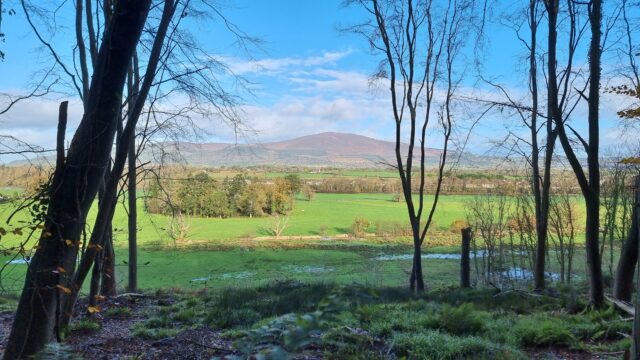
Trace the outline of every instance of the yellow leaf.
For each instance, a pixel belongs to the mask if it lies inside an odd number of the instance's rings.
[[[66,270],[62,267],[57,267],[57,271],[60,273],[66,273]]]
[[[70,289],[63,286],[59,284],[55,286],[57,287],[57,288],[63,292],[70,295],[71,291]]]
[[[65,244],[70,247],[72,246],[76,246],[79,245],[79,240],[78,242],[74,242],[73,240],[66,239],[68,240],[65,240]]]
[[[98,306],[89,306],[88,309],[87,309],[90,314],[97,313],[101,311],[101,308]]]
[[[51,232],[47,231],[45,231],[42,236],[45,237],[51,237],[53,234]]]
[[[101,301],[105,300],[105,296],[99,295],[95,295],[96,302],[97,301]]]

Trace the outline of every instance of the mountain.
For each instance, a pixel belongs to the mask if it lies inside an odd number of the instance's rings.
[[[358,168],[379,166],[386,162],[394,162],[395,156],[395,143],[354,134],[331,132],[326,132],[282,141],[258,144],[190,143],[183,142],[163,144],[163,153],[179,152],[183,161],[190,165],[201,166],[245,166],[268,165],[293,166],[322,166]],[[435,164],[441,155],[442,150],[429,148],[425,151],[428,162]],[[406,153],[407,145],[402,143],[402,151]]]

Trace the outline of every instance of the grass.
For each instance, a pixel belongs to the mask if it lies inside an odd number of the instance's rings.
[[[98,331],[102,327],[98,321],[90,319],[83,319],[72,322],[69,326],[69,330],[70,333],[76,332],[81,333],[93,333]]]
[[[138,283],[142,289],[152,289],[166,287],[176,287],[193,289],[261,286],[275,280],[294,280],[308,283],[323,282],[346,284],[356,282],[373,286],[403,286],[409,282],[407,272],[411,267],[411,259],[383,261],[375,259],[381,255],[409,254],[410,250],[405,247],[379,245],[367,246],[362,245],[353,247],[341,246],[332,247],[327,244],[325,248],[279,249],[266,249],[238,248],[231,250],[197,250],[173,249],[155,250],[143,249],[139,251]],[[425,279],[428,287],[453,286],[458,285],[459,261],[454,259],[423,259]],[[7,265],[2,274],[1,282],[5,293],[17,293],[22,287],[26,268],[25,264]],[[127,266],[124,262],[128,255],[126,249],[117,249],[116,254],[116,282],[121,289],[127,286]],[[576,249],[574,268],[580,270],[574,280],[578,283],[586,278],[584,274],[584,250]],[[448,246],[424,250],[431,252],[451,252],[459,250]],[[557,271],[557,265],[551,255],[549,271]],[[0,264],[11,258],[0,256]]]
[[[127,307],[112,307],[108,309],[103,313],[105,317],[118,318],[130,317],[132,313],[131,314],[131,309]]]
[[[325,232],[329,236],[340,234],[348,234],[354,219],[360,217],[367,219],[371,225],[367,230],[371,233],[375,232],[375,227],[377,222],[407,224],[407,215],[404,203],[393,201],[393,194],[318,194],[313,201],[298,199],[283,236],[318,236]],[[188,228],[186,241],[224,244],[236,240],[243,240],[269,235],[268,228],[272,226],[273,221],[270,217],[255,218],[237,217],[225,219],[211,218],[193,218],[185,220]],[[140,246],[172,246],[174,242],[167,232],[171,218],[163,215],[146,214],[142,201],[138,201],[139,220],[138,227],[138,242]],[[454,221],[466,218],[465,208],[473,196],[469,195],[442,195],[435,215],[435,229],[439,229],[445,237],[457,242],[459,235],[449,232],[449,227]],[[126,247],[127,235],[127,212],[120,201],[114,217],[114,226],[115,246]],[[26,237],[9,234],[2,239],[6,246],[15,245]],[[0,204],[0,218],[7,218],[14,208],[15,204]],[[12,227],[24,226],[20,222],[28,222],[28,214],[20,213],[12,221]],[[94,220],[97,210],[95,205],[88,218],[89,225]],[[429,204],[433,197],[428,196],[426,203]],[[438,240],[431,235],[427,241]]]
[[[403,288],[378,286],[340,285],[329,283],[305,283],[294,281],[279,281],[256,287],[190,291],[182,290],[158,291],[159,305],[150,311],[148,320],[133,327],[134,336],[151,339],[172,336],[185,329],[204,325],[223,330],[223,337],[234,341],[234,347],[248,357],[259,346],[266,354],[271,350],[295,355],[310,345],[329,359],[382,359],[392,357],[412,359],[529,359],[529,352],[540,349],[576,351],[585,353],[603,351],[611,352],[626,349],[630,343],[619,333],[631,333],[631,322],[620,320],[620,314],[613,308],[596,311],[569,312],[572,297],[582,289],[557,289],[555,297],[535,296],[514,292],[497,295],[490,289],[464,290],[440,287],[418,296]]]

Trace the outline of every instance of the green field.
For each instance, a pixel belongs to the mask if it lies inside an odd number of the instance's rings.
[[[170,216],[145,214],[141,200],[139,205],[140,283],[143,288],[152,288],[172,286],[185,287],[255,286],[275,279],[288,278],[304,281],[327,281],[341,283],[361,282],[373,285],[401,285],[407,283],[406,274],[411,264],[410,260],[380,261],[375,258],[382,255],[410,254],[411,240],[399,238],[358,238],[320,239],[320,228],[324,225],[329,236],[348,233],[355,217],[364,217],[372,224],[367,231],[374,232],[377,221],[406,223],[406,211],[404,203],[393,201],[393,196],[388,194],[319,194],[312,202],[298,199],[288,225],[283,235],[295,238],[277,240],[265,237],[273,218],[188,218],[187,240],[177,244],[167,233]],[[440,227],[440,233],[429,235],[424,250],[431,252],[457,252],[458,235],[447,230],[453,221],[466,218],[465,207],[473,197],[466,195],[452,196],[441,196],[435,219],[436,227]],[[424,266],[426,279],[432,285],[456,284],[460,262],[453,260],[427,259]],[[126,265],[122,262],[127,256],[126,208],[120,203],[114,219],[116,252],[118,264],[118,282],[123,288],[126,284]],[[11,292],[20,289],[26,264],[7,265],[0,278],[5,289]],[[447,236],[451,248],[432,248],[436,236]],[[9,234],[2,238],[4,246],[15,244],[26,237]],[[16,205],[4,204],[0,206],[0,216],[6,218]],[[27,220],[26,214],[18,214],[9,229]],[[583,270],[578,264],[583,260],[577,254],[575,270]],[[9,257],[0,257],[0,264],[5,264]],[[309,239],[296,239],[295,236],[313,236]],[[95,207],[89,218],[95,217]]]
[[[279,279],[291,279],[309,283],[318,282],[328,282],[342,284],[359,283],[371,286],[401,286],[409,283],[407,272],[411,267],[411,261],[407,259],[381,260],[382,255],[407,255],[412,252],[406,248],[390,246],[380,247],[345,248],[319,248],[279,250],[265,249],[203,250],[199,251],[181,250],[157,250],[141,249],[139,256],[139,283],[141,288],[150,289],[171,287],[192,288],[251,287],[264,284]],[[423,263],[426,282],[431,286],[450,286],[458,283],[459,261],[455,259],[438,259],[424,258]],[[27,264],[11,264],[6,266],[0,278],[4,292],[15,293],[21,288]],[[117,282],[120,288],[125,288],[127,283],[127,268],[123,261],[127,259],[126,249],[121,249],[116,252],[117,265]],[[584,280],[584,251],[578,248],[575,257],[576,280]],[[424,253],[457,252],[455,248],[431,248]],[[549,259],[550,263],[549,271],[557,271],[558,267],[553,253]],[[3,264],[11,258],[0,255],[0,263]]]
[[[326,226],[328,236],[349,233],[351,225],[356,217],[363,217],[371,223],[370,230],[374,232],[376,221],[408,222],[404,203],[393,201],[393,195],[387,194],[319,194],[311,201],[297,199],[287,227],[282,236],[308,236],[319,235],[321,226]],[[269,236],[268,228],[273,224],[273,218],[267,217],[257,218],[236,217],[227,219],[207,218],[185,218],[188,227],[187,240],[222,240],[252,237]],[[139,241],[142,246],[148,245],[171,244],[171,239],[167,232],[167,228],[171,220],[170,216],[146,214],[143,204],[139,201],[138,209],[139,215]],[[466,219],[465,204],[473,197],[468,195],[442,195],[435,217],[436,226],[446,230],[454,220]],[[116,246],[126,246],[126,222],[127,211],[120,201],[114,219]],[[0,208],[0,218],[6,218],[15,207],[11,204],[2,204]],[[20,214],[11,222],[16,226],[28,219],[27,214]],[[4,240],[8,245],[21,239],[13,235],[9,235]],[[94,208],[88,219],[94,218],[97,209]]]

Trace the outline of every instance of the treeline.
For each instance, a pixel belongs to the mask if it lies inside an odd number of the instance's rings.
[[[175,199],[179,198],[176,182],[187,181],[204,182],[217,188],[223,187],[225,181],[229,182],[238,174],[243,177],[246,183],[258,183],[266,185],[275,181],[269,177],[269,173],[277,171],[287,173],[299,181],[303,190],[319,193],[375,193],[402,194],[402,188],[399,179],[386,176],[356,176],[343,174],[338,170],[328,169],[323,178],[314,173],[314,178],[301,179],[299,174],[311,173],[309,169],[298,169],[260,168],[256,169],[226,168],[217,169],[177,166],[164,166],[160,169],[156,169],[156,173],[163,173],[159,184],[156,176],[149,176],[142,180],[142,187],[149,190],[156,188],[166,188]],[[497,193],[518,194],[520,189],[530,186],[530,179],[524,174],[517,172],[459,170],[446,175],[442,184],[442,194],[457,195],[455,194],[473,195],[492,194]],[[52,170],[48,167],[28,166],[0,166],[0,187],[24,188],[28,193],[48,178]],[[427,174],[425,189],[427,193],[435,193],[435,174]],[[576,182],[572,181],[566,190],[573,194],[581,193]],[[209,180],[196,179],[197,175],[193,175],[190,179],[184,179],[184,173],[199,174],[206,174]],[[412,183],[414,192],[418,191],[420,179],[415,176]],[[564,178],[563,171],[557,171],[560,178]],[[607,177],[608,169],[603,169],[603,176]],[[232,206],[229,210],[232,215],[236,208]],[[219,195],[214,200],[219,201],[223,198]],[[221,209],[217,207],[216,213]],[[264,193],[269,193],[268,188]],[[258,196],[263,192],[258,191]],[[227,175],[224,179],[221,175]]]
[[[271,180],[260,181],[242,174],[237,174],[231,178],[227,177],[220,181],[212,178],[205,172],[199,172],[184,179],[170,181],[150,182],[145,202],[146,210],[151,213],[164,214],[182,214],[191,216],[227,218],[234,216],[245,216],[249,217],[282,214],[286,214],[292,210],[294,205],[294,196],[302,191],[307,199],[311,200],[313,196],[311,190],[303,185],[299,177],[293,174]]]

